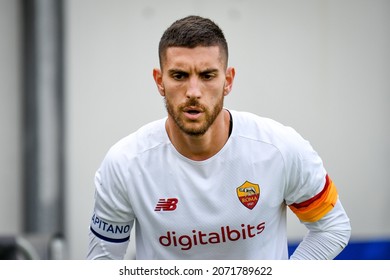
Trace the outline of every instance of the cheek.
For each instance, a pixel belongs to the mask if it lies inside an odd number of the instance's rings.
[[[182,97],[180,97],[179,93],[178,95],[176,91],[172,91],[172,90],[167,89],[166,88],[164,97],[167,102],[172,106],[170,107],[176,107],[185,101]]]
[[[185,94],[186,90],[186,86],[184,84],[169,82],[165,83],[164,82],[165,89],[165,93],[171,95],[172,97],[179,96]]]
[[[170,85],[166,85],[165,90],[165,98],[169,99],[171,103],[176,105],[181,104],[187,102],[187,89],[186,85],[181,84],[177,84],[171,83]]]

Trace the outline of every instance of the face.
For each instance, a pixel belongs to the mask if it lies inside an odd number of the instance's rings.
[[[188,48],[172,47],[167,49],[165,59],[162,63],[162,70],[154,69],[153,75],[161,95],[165,97],[165,102],[169,118],[175,125],[179,129],[187,135],[196,136],[202,135],[206,133],[220,114],[223,108],[224,97],[230,92],[234,77],[234,69],[225,67],[226,62],[221,57],[218,46],[212,47],[197,47],[192,49]]]

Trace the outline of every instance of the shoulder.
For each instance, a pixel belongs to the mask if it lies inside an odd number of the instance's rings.
[[[233,119],[233,131],[232,135],[238,139],[245,139],[251,141],[256,141],[263,144],[271,146],[279,152],[283,158],[285,163],[296,164],[298,161],[313,160],[317,161],[319,157],[317,153],[313,148],[310,142],[293,128],[285,125],[273,119],[262,117],[252,113],[245,112],[231,111]]]
[[[169,139],[168,138],[165,131],[165,125],[166,117],[149,123],[139,128],[139,129],[124,137],[111,146],[108,151],[105,158],[106,161],[117,161],[128,160],[135,157],[140,154],[144,152],[162,145],[166,144]]]
[[[236,136],[243,137],[267,143],[278,146],[283,145],[293,145],[299,143],[300,141],[304,141],[303,137],[293,128],[285,125],[275,120],[257,115],[249,112],[231,111],[233,119],[233,128]]]

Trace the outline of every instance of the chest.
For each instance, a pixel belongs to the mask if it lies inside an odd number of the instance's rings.
[[[228,226],[238,227],[255,226],[276,215],[280,212],[283,204],[284,181],[283,166],[276,155],[261,156],[252,153],[240,154],[233,154],[226,151],[224,155],[212,161],[199,163],[190,162],[168,154],[159,162],[140,166],[137,176],[132,176],[133,180],[130,184],[133,186],[130,197],[135,215],[139,217],[148,217],[138,221],[147,223],[147,227],[155,227],[160,229],[169,228],[175,228],[179,231],[188,232],[203,230],[213,230]]]

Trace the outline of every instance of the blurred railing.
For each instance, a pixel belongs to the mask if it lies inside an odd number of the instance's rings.
[[[0,260],[57,260],[66,259],[67,255],[65,243],[64,239],[60,236],[52,235],[46,235],[36,235],[4,236],[0,236]]]

